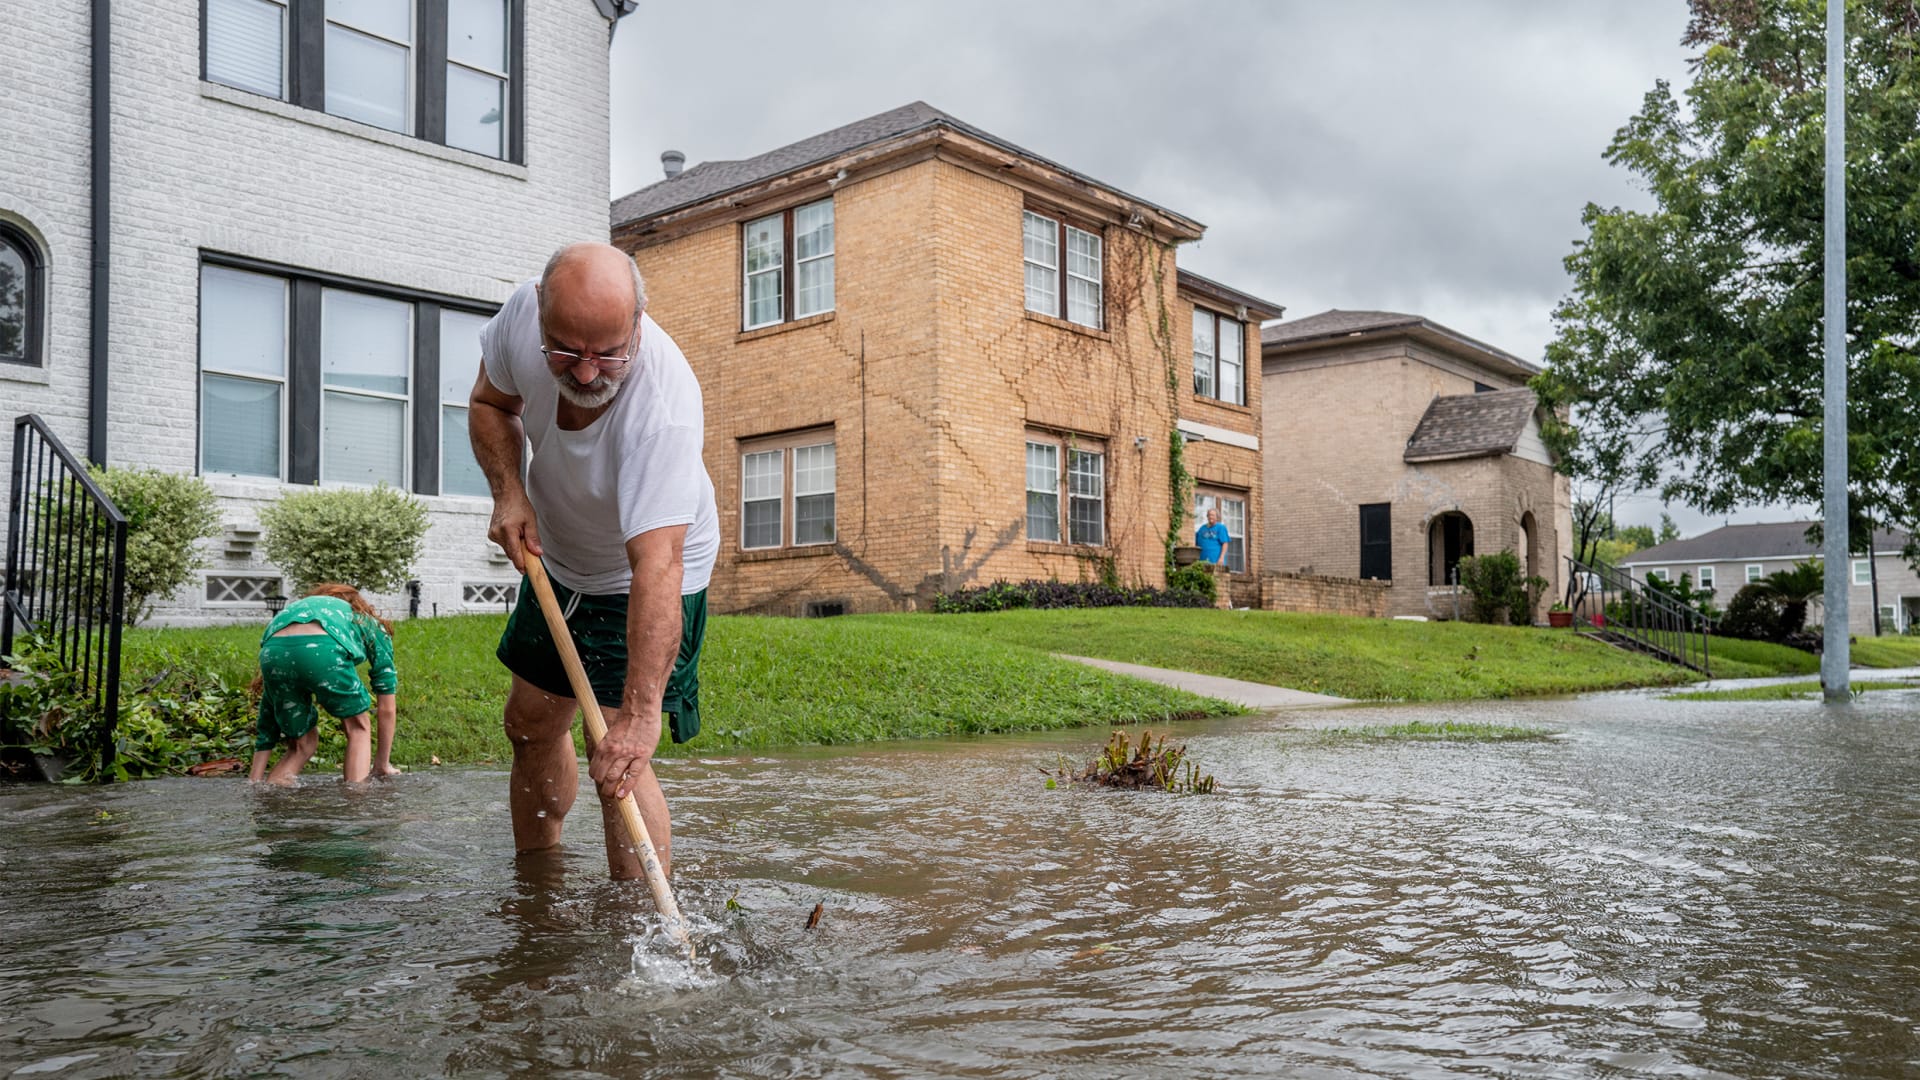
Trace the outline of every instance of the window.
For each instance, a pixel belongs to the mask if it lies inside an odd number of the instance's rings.
[[[832,311],[834,307],[834,210],[831,198],[747,222],[743,229],[743,328],[754,329]],[[786,269],[794,269],[790,288]]]
[[[1023,215],[1023,258],[1025,278],[1025,305],[1028,310],[1057,317],[1088,327],[1099,328],[1103,326],[1103,242],[1099,233],[1081,229],[1058,219],[1027,210]],[[1063,268],[1060,253],[1066,253]]]
[[[1663,582],[1670,582],[1671,580],[1668,568],[1652,568],[1647,571],[1647,579],[1657,579]]]
[[[445,310],[440,314],[439,342],[440,390],[440,494],[488,498],[490,493],[489,485],[472,452],[468,424],[469,402],[473,386],[478,377],[479,357],[478,336],[488,317],[467,312]]]
[[[1363,579],[1388,581],[1392,579],[1391,503],[1359,505],[1360,565],[1359,576]]]
[[[43,346],[41,325],[44,281],[43,263],[37,245],[23,232],[0,221],[0,362],[41,367]]]
[[[1870,560],[1866,559],[1853,559],[1851,563],[1851,581],[1854,586],[1866,586],[1872,584],[1873,576]]]
[[[522,0],[204,0],[202,75],[207,80],[493,158],[520,161],[520,58],[523,51]]]
[[[457,298],[389,291],[378,285],[240,260],[223,256],[200,267],[200,471],[261,477],[299,483],[388,484],[422,494],[485,495],[489,493],[467,441],[467,396],[478,366],[477,332],[487,318]]]
[[[1745,582],[1749,584],[1758,582],[1762,579],[1763,573],[1763,568],[1762,564],[1745,564]]]
[[[1699,566],[1697,576],[1698,588],[1711,591],[1716,588],[1716,567],[1710,566]]]
[[[288,282],[281,278],[215,266],[201,268],[200,362],[202,371],[201,467],[204,472],[280,478],[283,474],[288,354]]]
[[[1246,498],[1244,493],[1218,489],[1196,489],[1193,511],[1196,526],[1205,524],[1207,511],[1219,509],[1221,522],[1227,528],[1230,538],[1225,554],[1224,563],[1232,573],[1246,573],[1245,549],[1246,529]]]
[[[743,449],[741,479],[741,548],[755,550],[828,545],[835,541],[836,448],[830,430],[753,441]]]
[[[1062,507],[1065,511],[1064,534],[1068,544],[1099,546],[1105,545],[1105,457],[1103,444],[1087,445],[1069,437],[1063,440],[1049,434],[1030,433],[1026,445],[1027,534],[1030,541],[1059,542],[1063,534]]]
[[[1898,608],[1892,604],[1883,604],[1879,606],[1880,622],[1880,632],[1885,633],[1899,633],[1901,629],[1898,620]]]
[[[1235,405],[1245,405],[1245,328],[1239,320],[1196,306],[1193,310],[1193,387],[1196,396],[1214,398]]]

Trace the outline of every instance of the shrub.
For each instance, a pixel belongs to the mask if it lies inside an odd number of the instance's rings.
[[[1514,625],[1528,625],[1531,621],[1534,603],[1549,583],[1543,578],[1536,576],[1522,577],[1519,558],[1511,549],[1482,556],[1462,558],[1459,563],[1459,583],[1471,598],[1469,618],[1473,622],[1492,623],[1501,621],[1503,616]]]
[[[1691,573],[1683,572],[1677,580],[1671,581],[1661,577],[1649,577],[1644,581],[1649,591],[1683,608],[1697,612],[1710,620],[1717,620],[1723,614],[1711,603],[1716,591],[1709,589],[1697,589],[1693,587]]]
[[[1167,591],[1193,593],[1204,597],[1209,606],[1217,600],[1216,581],[1214,574],[1203,565],[1197,563],[1169,571],[1167,575]]]
[[[409,495],[383,484],[372,489],[324,489],[286,494],[263,511],[260,518],[266,529],[265,552],[269,560],[286,572],[300,590],[320,582],[342,582],[366,591],[393,592],[407,579],[428,527],[426,506]]]
[[[1792,631],[1785,626],[1786,603],[1779,593],[1762,583],[1756,582],[1742,587],[1731,600],[1726,612],[1717,625],[1717,633],[1729,637],[1756,641],[1781,642]]]
[[[1051,609],[1126,606],[1175,607],[1209,607],[1212,601],[1196,593],[1186,591],[1117,587],[1094,582],[1069,583],[1030,579],[1019,583],[997,581],[987,586],[939,594],[934,600],[934,612],[943,614],[988,612],[1018,608]]]
[[[125,597],[125,622],[132,626],[150,615],[155,602],[172,597],[206,563],[197,541],[214,535],[221,529],[215,495],[211,487],[198,477],[146,468],[93,468],[89,474],[127,518]]]

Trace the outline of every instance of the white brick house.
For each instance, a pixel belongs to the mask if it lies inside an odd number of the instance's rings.
[[[416,493],[430,507],[432,527],[420,566],[423,612],[499,606],[492,587],[514,576],[484,540],[489,505],[465,444],[463,401],[478,368],[474,329],[561,242],[608,237],[608,47],[611,21],[633,5],[626,0],[125,0],[112,5],[21,4],[8,11],[0,54],[0,268],[26,287],[0,288],[0,414],[40,413],[75,453],[101,462],[202,474],[220,494],[226,532],[209,543],[208,569],[157,616],[172,623],[260,617],[260,597],[281,583],[252,545],[261,504],[299,485],[387,482]],[[105,116],[93,116],[98,90],[92,57],[109,56]],[[0,471],[11,463],[11,425],[0,447]],[[405,610],[405,596],[377,597],[383,608]],[[95,224],[105,214],[104,246],[94,251]]]

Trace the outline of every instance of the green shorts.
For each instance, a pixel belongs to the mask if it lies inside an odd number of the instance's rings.
[[[552,586],[566,619],[594,696],[603,709],[618,709],[623,704],[627,662],[627,594],[605,595],[577,594],[555,581]],[[519,594],[495,654],[510,671],[538,689],[559,697],[575,697],[544,617],[524,576]],[[662,709],[670,718],[673,743],[690,741],[700,730],[698,666],[707,612],[705,589],[682,597],[682,633],[677,660],[665,688]]]
[[[257,750],[269,750],[280,742],[298,739],[314,728],[318,721],[315,702],[335,718],[345,719],[371,710],[374,701],[359,674],[353,657],[327,634],[273,636],[262,643],[259,658],[263,684],[255,744]]]

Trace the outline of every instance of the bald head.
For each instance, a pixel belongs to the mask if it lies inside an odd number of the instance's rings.
[[[556,345],[575,351],[602,354],[622,351],[637,313],[645,309],[645,286],[635,263],[627,254],[608,244],[585,242],[564,246],[550,258],[542,274],[539,291],[539,309],[543,329]]]

